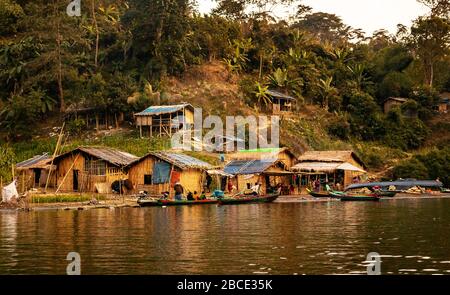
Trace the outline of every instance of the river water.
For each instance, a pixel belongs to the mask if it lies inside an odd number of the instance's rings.
[[[81,274],[300,274],[362,274],[367,272],[366,258],[368,253],[377,252],[382,256],[381,269],[382,274],[450,274],[450,199],[415,199],[397,200],[393,199],[374,203],[277,203],[220,207],[216,205],[193,207],[103,209],[83,211],[64,211],[0,212],[0,274],[65,274],[67,265],[66,257],[69,252],[78,252],[81,257]]]

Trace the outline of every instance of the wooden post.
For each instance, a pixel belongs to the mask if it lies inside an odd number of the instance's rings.
[[[139,126],[140,132],[140,138],[142,138],[142,125]]]
[[[11,165],[12,171],[12,179],[14,182],[15,175],[14,164]]]
[[[99,129],[99,117],[97,113],[95,114],[96,126],[96,130],[98,133]]]
[[[160,118],[159,123],[159,136],[162,137],[162,115],[160,115],[159,120]]]
[[[50,165],[49,171],[48,173],[45,187],[44,192],[47,190],[49,181],[51,177],[52,169],[55,156],[56,157],[59,147],[60,147],[63,135],[63,131],[65,126],[65,122],[64,122],[61,129],[55,149],[53,155]]]

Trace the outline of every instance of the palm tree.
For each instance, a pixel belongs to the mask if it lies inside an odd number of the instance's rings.
[[[329,101],[330,98],[338,94],[338,90],[332,85],[333,79],[333,77],[329,77],[324,80],[322,79],[319,80],[319,86],[318,84],[319,90],[319,94],[322,99],[322,104],[325,109],[328,109]]]

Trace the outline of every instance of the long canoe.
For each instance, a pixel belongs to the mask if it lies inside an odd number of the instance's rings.
[[[308,194],[315,198],[330,198],[331,196],[329,192],[328,191],[326,192],[315,192],[308,189],[307,190]]]
[[[229,198],[219,199],[219,201],[218,201],[220,205],[236,205],[240,204],[259,203],[270,203],[276,200],[279,196],[279,194],[272,194],[274,195],[260,196],[245,196],[234,198]]]
[[[180,201],[170,200],[152,200],[140,199],[139,201],[138,199],[138,204],[142,207],[149,207],[154,206],[158,207],[167,206],[184,206],[199,205],[203,205],[216,204],[219,202],[216,200],[202,200],[190,201],[184,200]]]
[[[342,201],[379,201],[380,199],[380,197],[376,195],[344,195],[340,197],[341,202]]]

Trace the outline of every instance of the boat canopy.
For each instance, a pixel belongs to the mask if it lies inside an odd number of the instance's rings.
[[[417,186],[425,188],[434,188],[439,189],[443,187],[442,183],[438,181],[422,180],[396,180],[398,181],[384,182],[377,182],[365,183],[353,184],[347,187],[346,190],[358,189],[363,188],[371,188],[375,186],[379,186],[383,189],[389,189],[390,187],[394,187],[398,190],[406,190],[413,187]]]

